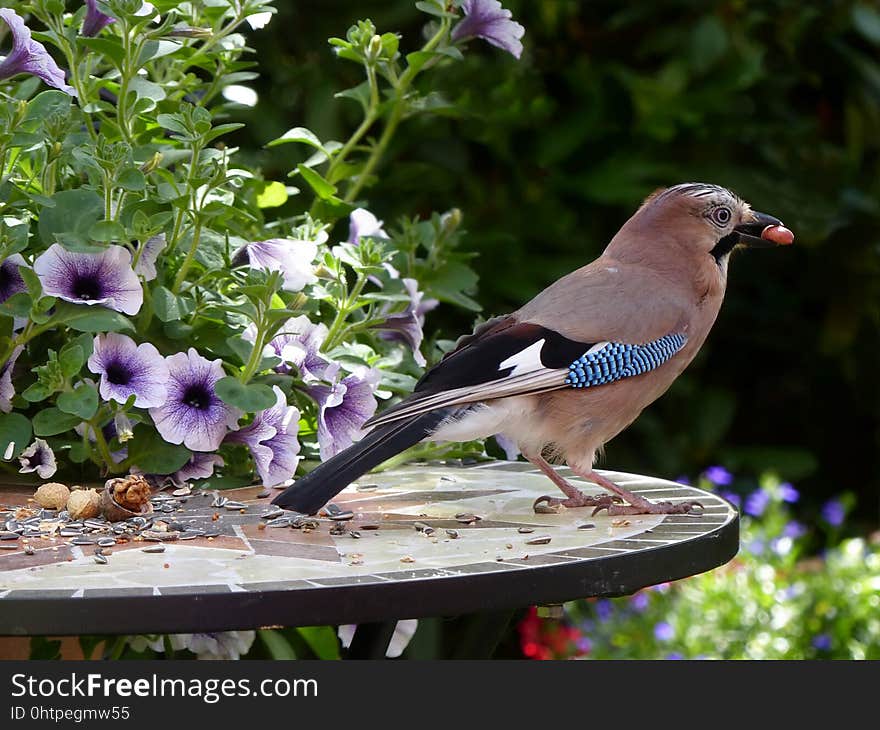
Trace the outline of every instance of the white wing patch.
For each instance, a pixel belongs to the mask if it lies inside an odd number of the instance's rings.
[[[542,338],[523,350],[511,356],[499,364],[498,369],[499,371],[514,367],[508,377],[529,373],[544,367],[541,361],[540,356],[545,340]]]

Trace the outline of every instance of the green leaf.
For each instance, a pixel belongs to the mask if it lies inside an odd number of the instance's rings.
[[[217,381],[215,388],[218,397],[226,403],[249,413],[253,413],[268,409],[276,403],[276,396],[273,390],[269,386],[258,384],[244,384],[234,377],[228,376]]]
[[[51,396],[54,391],[42,383],[40,382],[35,382],[27,388],[21,393],[22,397],[29,402],[39,402],[46,399]]]
[[[8,299],[0,305],[0,312],[11,314],[18,317],[27,318],[30,314],[32,306],[32,301],[29,295],[24,292],[19,292]]]
[[[156,286],[152,293],[153,299],[153,306],[156,316],[163,322],[169,322],[179,320],[182,314],[179,297],[163,286]]]
[[[38,229],[42,242],[47,246],[56,242],[58,234],[64,234],[64,240],[85,243],[89,242],[89,232],[93,224],[104,216],[104,202],[96,192],[83,188],[76,189],[60,191],[51,196],[54,206],[49,208],[43,208],[40,213]]]
[[[59,323],[66,324],[73,329],[80,332],[107,332],[134,331],[134,328],[129,320],[119,312],[95,305],[79,305],[60,300],[56,307],[55,317]]]
[[[227,338],[226,343],[232,352],[239,357],[242,364],[246,363],[249,359],[253,348],[253,345],[239,336],[234,336]]]
[[[71,443],[68,453],[70,460],[74,463],[80,464],[86,462],[90,457],[91,449],[80,441],[78,441]]]
[[[340,659],[340,643],[336,632],[331,626],[313,626],[297,628],[296,630],[305,641],[318,659],[329,660]]]
[[[283,183],[275,181],[266,182],[262,191],[256,196],[256,203],[259,208],[268,208],[281,206],[288,201],[288,195],[286,187]]]
[[[50,407],[42,410],[37,413],[33,420],[33,430],[35,435],[42,437],[51,436],[66,432],[72,429],[79,424],[83,420],[78,416],[63,412],[58,408],[54,407]]]
[[[285,132],[282,136],[267,143],[266,147],[271,147],[292,142],[296,142],[306,144],[320,150],[324,150],[319,138],[309,129],[302,127],[296,127]]]
[[[146,178],[139,168],[127,168],[120,172],[116,179],[117,184],[125,190],[134,192],[143,191],[146,187]]]
[[[281,660],[295,660],[297,657],[292,647],[279,631],[272,629],[263,629],[258,632],[261,639],[272,659]]]
[[[184,136],[189,136],[189,131],[180,115],[174,114],[159,114],[156,118],[156,120],[163,128]]]
[[[346,98],[351,99],[359,103],[365,112],[369,108],[371,91],[369,81],[364,81],[363,83],[345,90],[338,92],[333,96],[336,98]]]
[[[63,348],[59,354],[59,362],[63,375],[68,378],[72,377],[79,372],[86,360],[86,357],[82,348],[77,344],[68,344]]]
[[[310,186],[321,199],[329,199],[336,193],[337,188],[328,182],[317,172],[303,164],[296,166],[298,171]]]
[[[214,127],[208,132],[203,135],[203,144],[208,144],[219,137],[244,127],[244,123],[226,123]]]
[[[163,87],[140,76],[136,76],[130,80],[128,88],[128,93],[134,93],[138,100],[145,99],[155,102],[161,101],[165,99],[166,95]],[[155,108],[154,104],[148,108]]]
[[[876,9],[866,4],[858,4],[852,10],[852,17],[855,28],[867,39],[876,44],[880,44],[880,12]]]
[[[71,97],[66,93],[56,90],[47,90],[37,95],[28,102],[24,121],[43,121],[53,116],[64,116],[69,114],[71,106]]]
[[[108,220],[100,220],[92,225],[89,230],[89,237],[93,240],[105,242],[121,241],[125,239],[125,230],[123,226],[116,221]]]
[[[150,40],[143,44],[141,52],[137,62],[138,67],[142,67],[149,61],[166,56],[174,53],[183,47],[182,43],[165,40]]]
[[[120,67],[125,59],[125,52],[119,39],[105,35],[99,38],[87,38],[80,36],[77,37],[77,42],[85,46],[91,50],[96,51],[110,60],[115,66]]]
[[[139,467],[143,472],[157,474],[170,474],[181,468],[191,458],[191,452],[183,446],[165,442],[153,428],[145,424],[140,424],[134,428],[134,438],[128,442],[129,458],[131,463]]]
[[[8,413],[0,415],[0,456],[5,456],[10,444],[13,444],[13,449],[9,458],[17,458],[30,443],[32,432],[31,421],[20,413]]]
[[[22,266],[18,268],[19,274],[22,278],[31,296],[34,300],[38,300],[42,295],[42,285],[36,273],[29,267]]]
[[[62,392],[57,399],[57,403],[58,409],[68,414],[78,416],[83,420],[88,420],[94,416],[98,407],[98,394],[96,389],[92,386],[88,384],[81,384],[72,391]]]

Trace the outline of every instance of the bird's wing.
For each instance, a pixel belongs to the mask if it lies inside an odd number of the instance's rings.
[[[650,297],[636,277],[619,277],[603,268],[598,271],[580,270],[547,289],[517,313],[484,322],[470,335],[460,339],[455,348],[421,378],[412,395],[365,423],[368,428],[445,407],[511,396],[532,394],[569,387],[594,387],[649,371],[671,358],[684,344],[687,338],[683,307],[674,299],[656,291]],[[544,307],[531,306],[543,299]]]

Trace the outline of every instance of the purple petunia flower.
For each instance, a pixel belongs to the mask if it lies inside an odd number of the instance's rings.
[[[0,79],[10,78],[20,73],[30,74],[39,77],[48,85],[65,92],[72,96],[76,96],[75,90],[65,83],[65,75],[42,44],[32,39],[30,30],[25,24],[22,18],[9,8],[2,8],[0,12],[0,17],[8,26],[12,34],[12,48],[0,65]]]
[[[314,241],[283,239],[279,238],[249,243],[238,250],[233,257],[233,266],[239,266],[247,262],[252,268],[268,271],[280,271],[283,276],[283,289],[287,291],[300,291],[308,284],[317,281],[312,264],[317,254],[318,246],[326,241],[329,235],[322,230]]]
[[[264,486],[271,487],[282,483],[292,478],[300,460],[300,446],[297,436],[299,425],[300,412],[296,407],[288,405],[284,393],[276,386],[272,386],[276,396],[276,404],[270,408],[256,414],[253,422],[228,437],[228,441],[243,443],[249,448]]]
[[[784,527],[782,533],[783,536],[793,539],[797,539],[805,535],[807,531],[804,525],[795,520],[791,520]]]
[[[721,497],[737,507],[741,507],[741,498],[739,494],[733,492],[725,491],[721,491],[719,494]]]
[[[829,651],[832,647],[832,642],[831,638],[828,634],[824,633],[815,636],[812,641],[812,646],[819,651]]]
[[[780,498],[787,503],[796,503],[799,499],[800,496],[799,491],[790,483],[784,482],[779,485]]]
[[[524,27],[512,19],[512,12],[504,8],[498,0],[464,0],[462,6],[465,16],[453,29],[451,37],[453,41],[475,37],[479,37],[519,59],[523,49],[521,39],[525,32]]]
[[[755,555],[759,555],[763,553],[766,547],[766,543],[760,539],[755,539],[748,543],[746,548],[749,552]]]
[[[15,394],[15,389],[11,379],[14,366],[16,361],[24,349],[24,346],[16,346],[8,359],[0,368],[0,412],[9,413],[12,409],[12,399]]]
[[[13,254],[5,259],[0,266],[0,303],[4,302],[14,295],[18,293],[26,291],[26,286],[18,268],[22,266],[26,266],[26,262],[20,254]]]
[[[644,611],[648,608],[650,601],[650,594],[644,591],[641,591],[634,595],[630,600],[630,605],[635,611],[640,613]]]
[[[264,356],[278,356],[283,362],[275,367],[278,372],[289,373],[293,365],[304,380],[317,380],[322,378],[329,362],[320,355],[320,349],[328,333],[328,328],[323,324],[313,324],[304,314],[287,321],[264,349]],[[243,339],[253,343],[256,336],[256,327],[250,324],[242,334]]]
[[[100,253],[76,253],[67,251],[57,242],[35,260],[34,269],[40,280],[45,294],[78,304],[103,305],[132,316],[138,312],[143,302],[143,292],[140,281],[131,267],[131,256],[128,249],[112,244]]]
[[[373,394],[380,377],[378,370],[360,367],[341,380],[337,380],[340,367],[338,363],[333,363],[327,368],[324,377],[330,384],[315,385],[309,388],[309,393],[319,405],[318,430],[318,437],[321,459],[325,461],[349,446],[360,437],[363,424],[375,413],[377,402]]]
[[[82,26],[81,32],[83,36],[90,37],[95,36],[108,25],[115,22],[115,18],[104,13],[98,9],[96,0],[86,0],[87,10]]]
[[[172,478],[175,483],[184,483],[191,480],[205,479],[212,476],[215,467],[225,466],[225,460],[220,455],[201,452],[194,452],[181,469],[174,473]]]
[[[55,474],[57,468],[55,456],[53,451],[46,441],[40,438],[36,438],[33,443],[24,450],[19,457],[19,461],[21,465],[20,473],[31,473],[36,472],[41,479],[47,479]]]
[[[133,395],[137,396],[133,405],[143,408],[159,407],[166,402],[169,376],[168,365],[155,346],[149,343],[138,345],[128,336],[116,333],[108,333],[95,336],[93,353],[88,360],[88,367],[90,371],[101,376],[99,390],[101,397],[107,401],[113,400],[123,404]]]
[[[732,473],[722,466],[711,466],[704,471],[704,476],[712,483],[718,486],[726,486],[731,484],[734,478]]]
[[[404,311],[386,315],[385,321],[373,326],[380,331],[379,336],[384,340],[405,342],[411,349],[415,360],[422,368],[426,365],[426,361],[420,350],[423,337],[423,329],[425,318],[425,314],[438,306],[440,301],[433,299],[423,300],[424,293],[418,290],[418,282],[411,278],[404,278],[402,281],[410,298],[410,302]]]
[[[595,610],[597,618],[600,622],[604,622],[611,618],[613,611],[613,605],[611,601],[607,599],[598,599],[595,604]]]
[[[665,642],[673,639],[675,635],[675,630],[668,622],[662,621],[656,624],[654,628],[654,635],[657,640]]]
[[[134,269],[135,273],[143,277],[145,281],[150,281],[155,279],[157,275],[157,271],[155,265],[159,255],[166,245],[166,237],[163,232],[146,240],[141,249],[136,256],[136,260],[134,264]]]
[[[170,443],[181,444],[194,451],[215,451],[227,433],[227,429],[237,430],[237,421],[242,412],[224,403],[216,394],[215,383],[225,376],[220,359],[210,361],[203,357],[192,347],[185,353],[177,353],[165,358],[169,369],[168,396],[164,405],[148,410],[162,439]]]
[[[375,215],[369,211],[363,208],[358,208],[351,212],[349,219],[349,230],[348,243],[356,245],[359,245],[362,237],[370,237],[384,239],[388,239],[389,237],[382,227],[384,222],[377,219]]]
[[[837,527],[843,524],[846,514],[846,510],[842,502],[837,499],[831,499],[824,504],[821,510],[822,518],[831,526]]]
[[[770,501],[770,495],[762,489],[757,489],[749,494],[746,498],[744,508],[746,513],[754,517],[758,517],[763,514]]]

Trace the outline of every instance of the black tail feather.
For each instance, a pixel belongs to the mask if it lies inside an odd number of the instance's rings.
[[[409,420],[398,421],[373,429],[359,441],[317,467],[312,471],[299,479],[275,498],[272,503],[283,508],[307,514],[314,514],[327,502],[354,480],[393,456],[416,444],[433,433],[436,428],[449,414],[452,409],[441,409],[419,415]]]

